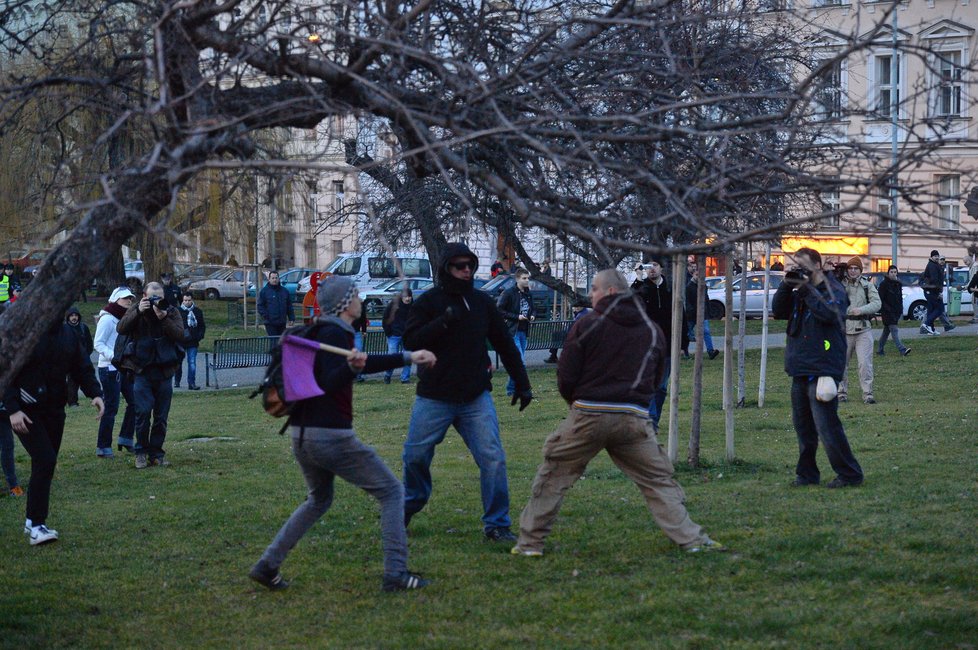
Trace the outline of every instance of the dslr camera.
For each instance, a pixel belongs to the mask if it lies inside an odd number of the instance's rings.
[[[171,306],[164,296],[151,296],[149,299],[152,306],[156,307],[162,311],[165,311]]]
[[[785,282],[792,286],[799,286],[810,280],[811,276],[811,272],[803,267],[795,266],[788,270],[785,275]]]

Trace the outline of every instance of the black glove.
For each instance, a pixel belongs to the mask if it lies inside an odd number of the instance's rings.
[[[516,405],[518,400],[520,403],[519,411],[521,412],[529,405],[533,398],[532,390],[527,389],[527,390],[520,392],[516,392],[512,397],[511,405]]]

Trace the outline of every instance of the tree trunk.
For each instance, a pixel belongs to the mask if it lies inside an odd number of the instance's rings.
[[[704,307],[705,285],[703,278],[705,271],[705,257],[701,255],[696,255],[697,277],[698,278],[696,296],[695,355],[693,373],[692,417],[687,461],[693,467],[699,467],[700,451],[702,393],[703,389],[702,380],[704,345],[704,319],[706,315]]]
[[[770,242],[767,242],[765,248],[764,283],[764,308],[762,318],[761,351],[761,357],[759,375],[758,402],[759,409],[764,406],[765,393],[766,389],[766,377],[768,350],[769,316],[770,292],[770,266],[771,246]]]

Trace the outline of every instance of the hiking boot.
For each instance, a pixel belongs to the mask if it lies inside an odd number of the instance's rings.
[[[712,360],[719,356],[720,352],[719,350],[714,349],[708,353],[709,359]]]
[[[283,579],[278,569],[273,569],[264,564],[261,560],[253,566],[249,572],[249,578],[262,585],[272,591],[288,589],[289,583]]]
[[[10,488],[9,492],[10,496],[17,497],[24,496],[25,493],[22,487],[18,485]]]
[[[869,396],[864,398],[864,403],[867,404],[876,404],[876,400],[871,396]]]
[[[56,541],[57,541],[58,537],[57,531],[49,529],[43,524],[39,525],[33,526],[30,533],[30,545],[34,546]]]
[[[846,481],[838,477],[837,477],[825,485],[826,488],[833,489],[849,487],[855,487],[860,486],[863,482],[862,478],[857,481]]]
[[[147,454],[143,453],[135,453],[135,469],[144,469],[149,466]]]
[[[500,542],[516,542],[517,538],[515,534],[513,534],[509,527],[495,527],[484,530],[484,536],[487,541]]]
[[[688,553],[715,552],[723,552],[728,549],[722,544],[713,540],[706,536],[704,536],[703,540],[683,548],[684,551]]]
[[[520,548],[518,545],[513,547],[510,551],[512,555],[527,557],[542,557],[544,553],[540,550],[532,549],[526,549]]]
[[[385,592],[390,592],[420,589],[430,584],[429,580],[424,579],[419,575],[406,572],[396,575],[385,575],[383,579],[382,590]]]

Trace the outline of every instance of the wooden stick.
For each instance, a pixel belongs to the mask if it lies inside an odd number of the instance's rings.
[[[318,343],[319,348],[324,351],[343,356],[349,358],[358,352],[356,349],[350,350],[323,343]]]

